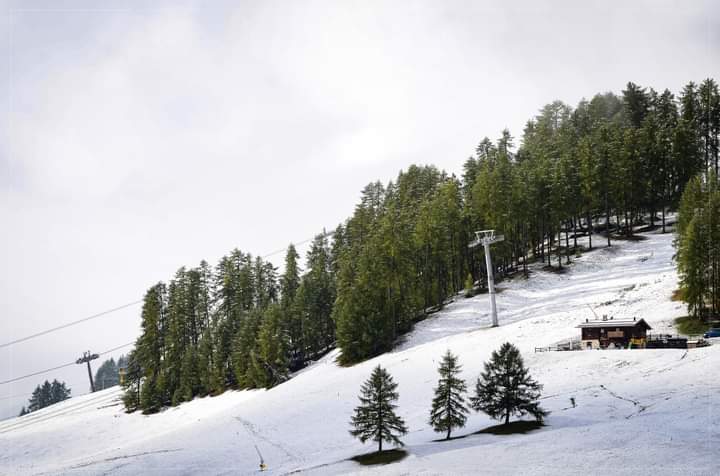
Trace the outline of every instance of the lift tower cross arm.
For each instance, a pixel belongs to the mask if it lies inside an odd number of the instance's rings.
[[[482,230],[475,232],[476,238],[467,246],[470,248],[474,248],[482,244],[484,248],[488,281],[488,290],[490,295],[492,310],[492,327],[498,327],[498,323],[494,283],[494,275],[490,251],[490,245],[499,242],[504,241],[504,235],[497,235],[494,230]]]

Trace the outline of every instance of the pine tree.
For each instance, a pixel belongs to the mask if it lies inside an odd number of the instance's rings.
[[[402,418],[396,415],[395,411],[397,407],[393,402],[398,399],[397,386],[388,372],[378,365],[373,371],[370,377],[361,387],[360,405],[355,408],[355,413],[350,421],[354,428],[350,431],[351,435],[360,439],[363,443],[370,439],[378,443],[378,452],[382,452],[382,442],[386,441],[398,445],[403,445],[398,436],[407,434],[407,428]]]
[[[51,405],[53,403],[52,398],[52,384],[47,380],[41,385],[41,395],[40,400],[41,408]]]
[[[285,260],[285,269],[280,281],[281,303],[282,307],[286,308],[290,306],[300,284],[300,270],[297,262],[299,258],[299,256],[293,244],[290,244],[287,250]]]
[[[186,352],[183,357],[181,369],[180,381],[178,389],[179,394],[178,401],[173,403],[173,405],[182,401],[191,401],[196,395],[200,394],[201,388],[200,372],[198,368],[198,360],[194,346],[190,347]]]
[[[676,257],[683,299],[687,302],[691,316],[698,318],[720,314],[720,180],[711,170],[703,180],[699,175],[689,182],[682,197],[679,211],[676,246],[678,250]]]
[[[253,356],[256,351],[258,334],[263,315],[261,310],[252,310],[244,316],[242,325],[238,331],[233,343],[232,366],[234,374],[234,378],[239,388],[255,388],[255,382],[259,379],[253,374]]]
[[[628,82],[625,90],[622,91],[623,97],[623,104],[627,121],[628,121],[631,127],[639,128],[641,125],[648,111],[649,105],[649,98],[645,89],[631,82]]]
[[[446,439],[450,438],[452,429],[465,427],[468,410],[465,404],[464,394],[467,389],[464,380],[458,378],[462,368],[458,363],[458,358],[448,350],[444,356],[439,368],[440,379],[433,398],[429,421],[435,431],[439,433],[446,432]]]
[[[493,351],[490,362],[484,363],[484,369],[477,381],[475,396],[471,398],[471,406],[477,411],[481,411],[496,419],[504,418],[504,424],[508,424],[512,415],[522,416],[528,414],[534,416],[538,422],[542,422],[544,417],[549,414],[539,406],[538,401],[542,386],[530,377],[518,349],[510,343],[504,343],[498,351]]]
[[[716,175],[720,173],[718,157],[718,147],[719,149],[718,136],[720,133],[720,95],[717,84],[712,78],[708,78],[700,84],[698,89],[699,103],[700,108],[699,113],[699,129],[702,147],[702,153],[704,160],[706,170],[712,170]]]
[[[28,408],[28,412],[32,412],[38,410],[43,407],[43,403],[41,395],[42,389],[39,384],[33,391],[29,400]]]
[[[118,366],[113,358],[104,361],[96,372],[94,379],[96,389],[100,390],[111,387],[119,384],[119,373]]]
[[[67,388],[65,383],[63,381],[62,383],[54,379],[51,384],[50,391],[50,400],[51,404],[57,403],[64,400],[70,398],[71,390]]]
[[[257,338],[257,345],[253,355],[254,374],[255,380],[252,386],[268,388],[287,380],[288,368],[287,352],[288,346],[286,333],[281,324],[282,312],[278,305],[272,305],[264,311]]]
[[[38,385],[32,393],[26,412],[27,413],[33,412],[70,398],[71,393],[71,389],[67,388],[65,383],[54,380],[51,384],[47,379],[42,385]]]
[[[142,397],[138,396],[136,403],[131,397],[130,401],[139,405],[143,411],[150,412],[158,411],[161,407],[169,402],[169,397],[166,391],[165,374],[166,347],[168,343],[168,317],[167,289],[164,283],[157,283],[145,293],[141,315],[142,320],[141,324],[143,332],[137,342],[136,350],[133,355],[136,366],[133,370],[141,367],[144,372],[142,386]]]
[[[138,358],[137,359],[138,352],[135,348],[127,356],[125,369],[125,376],[123,384],[124,393],[122,399],[127,412],[132,412],[141,409],[146,410],[148,407],[142,404],[141,399],[141,388],[143,375],[144,371]],[[156,403],[153,400],[152,404]],[[141,337],[138,342],[143,338]]]
[[[206,395],[221,391],[223,386],[220,385],[218,372],[214,364],[215,353],[214,352],[214,335],[211,328],[206,329],[199,343],[197,355],[198,361],[198,367],[200,374],[202,393]]]
[[[280,303],[283,313],[283,327],[287,330],[290,343],[290,351],[292,356],[292,360],[298,362],[301,367],[305,363],[305,351],[306,343],[303,338],[304,335],[302,317],[299,313],[298,306],[295,305],[296,294],[300,286],[300,271],[297,263],[299,256],[293,244],[291,244],[287,250],[285,260],[285,269],[280,281],[280,292],[281,296]]]

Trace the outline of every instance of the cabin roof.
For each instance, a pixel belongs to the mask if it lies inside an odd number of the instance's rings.
[[[634,320],[622,319],[613,319],[601,320],[597,319],[599,320],[586,321],[577,326],[577,328],[590,328],[619,327],[635,327],[640,325],[644,327],[648,330],[652,329],[647,323],[644,319]]]

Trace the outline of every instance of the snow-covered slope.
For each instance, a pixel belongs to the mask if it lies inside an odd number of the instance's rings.
[[[258,471],[256,445],[266,459],[269,473],[346,474],[350,473],[417,474],[718,474],[717,454],[720,449],[720,378],[720,345],[691,350],[623,350],[534,353],[534,349],[579,336],[576,324],[592,316],[588,304],[600,314],[645,318],[656,331],[669,331],[673,318],[684,314],[684,306],[669,299],[678,282],[672,261],[672,235],[650,234],[645,241],[625,242],[587,253],[562,274],[534,270],[533,277],[501,283],[498,298],[501,328],[489,328],[488,296],[459,300],[423,322],[392,352],[347,369],[336,366],[333,352],[285,384],[267,391],[228,392],[218,397],[200,399],[149,417],[123,413],[116,388],[64,402],[42,411],[0,423],[0,474],[251,474]],[[473,414],[460,434],[468,437],[447,442],[433,442],[438,436],[426,424],[439,358],[447,348],[459,355],[470,388],[491,352],[507,340],[519,346],[533,376],[545,385],[543,406],[552,412],[545,428],[523,435],[498,436],[472,433],[495,423],[482,414]],[[361,444],[348,434],[348,422],[361,384],[377,364],[386,366],[399,384],[399,411],[411,430],[404,440],[410,455],[398,463],[368,469],[346,459],[375,448]],[[574,396],[577,406],[573,409],[569,398]]]

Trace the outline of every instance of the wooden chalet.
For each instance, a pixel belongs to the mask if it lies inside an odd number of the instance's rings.
[[[652,329],[644,319],[637,320],[634,318],[630,320],[615,319],[612,317],[603,316],[603,318],[595,320],[587,320],[576,327],[581,328],[581,345],[583,349],[629,348],[645,348],[647,341],[647,331]]]

